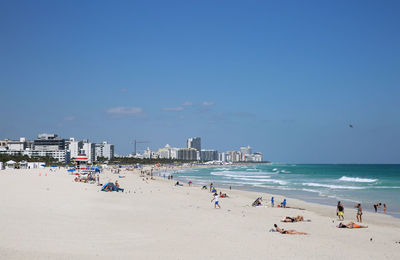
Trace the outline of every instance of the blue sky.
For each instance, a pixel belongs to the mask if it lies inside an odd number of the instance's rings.
[[[254,150],[263,152],[266,160],[300,163],[400,163],[400,64],[400,1],[212,1],[0,1],[0,65],[1,109],[0,138],[16,138],[23,136],[33,139],[40,132],[56,133],[63,137],[87,138],[96,142],[107,140],[116,145],[116,152],[123,155],[133,151],[132,140],[147,140],[152,150],[168,144],[181,147],[188,137],[201,136],[203,147],[225,151],[249,144]]]

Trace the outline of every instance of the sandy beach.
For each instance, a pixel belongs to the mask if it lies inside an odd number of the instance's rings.
[[[173,186],[176,182],[158,177],[154,180],[143,180],[139,175],[139,171],[121,171],[118,175],[105,170],[99,179],[101,183],[118,180],[125,192],[101,192],[99,185],[74,182],[73,177],[64,169],[52,172],[48,169],[32,169],[28,170],[0,170],[0,181],[2,185],[0,192],[0,259],[162,259],[366,259],[398,259],[400,254],[400,220],[387,215],[364,212],[362,225],[369,225],[364,229],[339,229],[334,207],[308,203],[288,197],[288,206],[302,208],[306,210],[275,208],[268,206],[252,207],[251,203],[260,195],[269,202],[270,194],[223,189],[230,197],[220,199],[221,209],[214,209],[212,193],[197,186]],[[306,232],[309,235],[286,235],[269,231],[275,223],[282,228]],[[312,222],[284,223],[279,221],[285,217],[301,215]],[[345,223],[355,220],[355,209],[345,208]],[[275,195],[276,202],[280,202],[283,198]],[[118,179],[119,175],[127,177]]]

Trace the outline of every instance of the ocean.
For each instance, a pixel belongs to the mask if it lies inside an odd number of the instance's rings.
[[[338,200],[343,202],[346,207],[352,207],[357,203],[361,203],[364,210],[374,211],[373,204],[380,203],[387,205],[387,214],[400,218],[400,165],[371,165],[327,164],[323,165],[299,164],[255,164],[252,165],[221,167],[197,168],[174,172],[174,178],[184,182],[191,180],[194,184],[203,185],[208,185],[212,182],[218,187],[229,187],[246,190],[276,194],[312,202],[336,206]],[[382,207],[378,212],[384,212]]]

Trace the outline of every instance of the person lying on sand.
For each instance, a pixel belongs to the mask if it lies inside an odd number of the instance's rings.
[[[183,185],[179,183],[179,182],[178,180],[175,184],[175,186],[183,186]]]
[[[281,222],[299,222],[304,221],[311,222],[311,220],[307,219],[309,220],[304,220],[304,217],[299,215],[300,216],[292,217],[286,216],[285,219],[281,220]]]
[[[307,235],[307,233],[305,232],[301,232],[294,230],[285,230],[280,228],[275,224],[274,223],[275,230],[276,232],[280,232],[282,234],[294,234],[303,235]]]
[[[343,224],[343,222],[340,222],[338,226],[336,227],[341,228],[350,228],[348,229],[357,228],[368,228],[368,226],[365,226],[357,224],[353,222],[349,222],[348,224]]]
[[[222,198],[225,198],[230,197],[225,193],[224,193],[220,192],[219,196]]]

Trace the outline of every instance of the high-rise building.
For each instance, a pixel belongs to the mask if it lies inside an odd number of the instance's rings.
[[[252,154],[252,150],[250,146],[246,146],[248,147],[240,147],[240,150],[243,155],[248,155]]]
[[[193,148],[181,148],[180,150],[179,148],[177,155],[178,153],[177,159],[182,160],[189,160],[193,161],[197,160],[197,149]]]
[[[218,151],[216,150],[201,150],[201,154],[200,157],[202,161],[214,161],[218,160]]]
[[[83,140],[83,144],[80,153],[85,154],[88,158],[88,162],[91,163],[94,161],[95,161],[95,143],[91,143],[87,140]]]
[[[197,151],[201,151],[201,138],[199,137],[196,137],[192,138],[188,138],[187,141],[187,148],[193,148],[197,150]]]
[[[75,138],[70,138],[68,142],[68,149],[70,152],[71,159],[72,158],[77,158],[80,152],[83,147],[83,143],[84,142],[75,140]]]
[[[226,155],[223,151],[223,153],[219,153],[218,156],[218,161],[224,162],[228,161],[226,159]]]
[[[95,159],[96,161],[98,157],[104,157],[102,158],[112,159],[114,156],[114,146],[113,144],[109,144],[105,141],[103,141],[103,142],[99,144],[95,144]]]
[[[39,134],[37,139],[34,140],[34,149],[44,151],[42,150],[50,151],[65,150],[65,139],[63,139],[59,138],[56,134]]]

